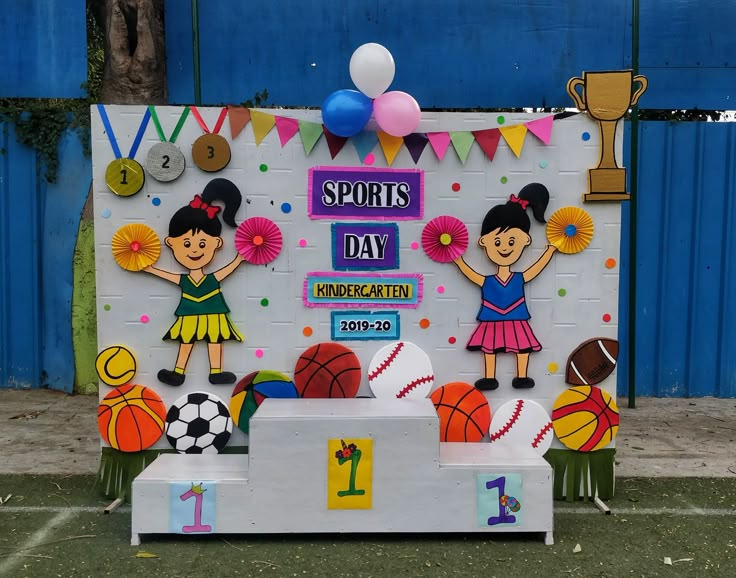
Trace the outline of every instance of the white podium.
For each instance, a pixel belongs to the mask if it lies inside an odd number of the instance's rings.
[[[439,443],[439,421],[431,400],[323,399],[267,399],[251,419],[249,454],[203,455],[163,454],[133,481],[132,497],[132,545],[138,545],[142,534],[394,532],[543,532],[546,544],[552,544],[553,517],[552,467],[532,450],[481,443]],[[342,460],[335,457],[335,450],[353,443],[358,451],[344,450]]]

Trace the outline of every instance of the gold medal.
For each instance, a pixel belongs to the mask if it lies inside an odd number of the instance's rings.
[[[145,176],[143,168],[138,162],[130,158],[119,158],[110,162],[107,167],[105,175],[105,181],[108,187],[114,194],[124,197],[129,197],[139,192],[143,187],[145,180]]]

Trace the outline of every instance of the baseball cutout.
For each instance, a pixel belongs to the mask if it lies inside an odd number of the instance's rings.
[[[528,399],[516,399],[508,402],[499,407],[493,414],[489,432],[491,443],[500,443],[517,447],[524,446],[533,448],[539,456],[543,456],[549,448],[554,437],[552,420],[544,408],[538,403]]]
[[[426,398],[434,384],[434,374],[429,356],[418,346],[409,342],[400,341],[389,344],[382,348],[375,354],[370,363],[368,373],[368,379],[369,385],[375,397],[381,399]]]

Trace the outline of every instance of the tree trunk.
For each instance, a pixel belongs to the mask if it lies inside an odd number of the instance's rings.
[[[164,22],[164,0],[89,0],[91,9],[99,26],[105,33],[105,64],[101,97],[101,102],[112,104],[166,104],[167,98],[165,37]]]

